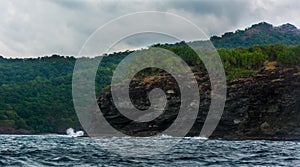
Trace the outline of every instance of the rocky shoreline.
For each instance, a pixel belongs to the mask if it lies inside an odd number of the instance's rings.
[[[271,140],[300,140],[300,67],[285,68],[274,66],[272,67],[265,67],[255,74],[251,76],[227,81],[227,97],[223,114],[219,123],[213,134],[208,138],[215,139],[247,139],[258,140],[262,139]],[[111,95],[110,89],[101,93],[98,102],[99,107],[107,120],[113,127],[126,134],[133,136],[149,136],[157,134],[169,127],[177,116],[180,104],[180,92],[173,77],[167,74],[145,77],[137,77],[132,80],[130,86],[130,96],[132,101],[136,108],[143,110],[147,109],[150,105],[147,93],[154,88],[162,88],[166,93],[168,102],[164,114],[160,118],[153,121],[137,124],[120,114],[114,105]],[[200,101],[199,112],[196,121],[187,136],[198,136],[201,130],[208,112],[210,104],[210,94],[211,90],[209,78],[206,72],[198,72],[194,73],[199,85]],[[15,129],[11,127],[1,127],[0,134],[24,134],[26,135],[35,134],[28,130],[24,129]],[[64,134],[63,130],[57,134]]]
[[[262,69],[254,75],[247,77],[227,81],[227,97],[223,114],[217,127],[210,138],[235,139],[257,139],[280,140],[300,140],[300,67],[284,68],[272,65]],[[136,108],[143,110],[147,109],[150,105],[147,95],[153,88],[160,88],[164,90],[167,96],[168,103],[162,116],[150,122],[137,123],[127,118],[120,114],[114,105],[111,95],[110,89],[101,93],[98,102],[101,111],[107,120],[113,127],[126,134],[133,136],[149,136],[157,134],[169,127],[176,118],[180,104],[180,94],[173,77],[165,74],[166,75],[158,75],[150,76],[145,78],[141,77],[134,78],[131,82],[130,87],[130,98]],[[195,76],[199,85],[200,101],[199,112],[196,120],[191,130],[189,131],[188,136],[195,136],[199,135],[207,115],[210,104],[210,82],[207,73],[203,72],[196,72]]]

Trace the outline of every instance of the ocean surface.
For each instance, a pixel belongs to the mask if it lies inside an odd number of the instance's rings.
[[[73,138],[61,135],[62,136],[33,135],[31,136],[13,135],[0,135],[0,166],[51,166],[55,165],[62,166],[300,166],[300,141],[281,141],[251,140],[207,140],[198,137],[188,138],[175,138],[166,136],[142,138],[127,137],[123,138]]]

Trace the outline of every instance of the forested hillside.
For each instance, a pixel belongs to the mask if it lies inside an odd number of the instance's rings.
[[[73,107],[72,96],[72,73],[76,59],[73,57],[65,57],[57,55],[53,55],[39,58],[21,59],[7,59],[0,56],[0,133],[63,133],[67,127],[81,128]],[[300,63],[300,45],[295,45],[300,43],[299,36],[289,36],[293,32],[299,35],[299,31],[294,30],[290,25],[285,25],[275,28],[281,31],[286,26],[291,28],[291,30],[283,34],[291,40],[282,41],[283,44],[251,45],[256,43],[257,40],[264,41],[266,36],[260,35],[256,38],[252,37],[246,40],[247,44],[233,39],[241,39],[240,36],[254,27],[269,26],[269,25],[262,23],[262,25],[254,25],[243,33],[239,31],[228,36],[226,34],[220,38],[212,37],[212,40],[216,46],[224,46],[224,48],[219,48],[218,51],[225,67],[227,80],[240,77],[245,77],[253,74],[263,67],[265,62],[277,62],[279,66],[285,67],[298,66]],[[130,53],[130,51],[109,54],[104,56],[98,71],[96,79],[96,92],[99,92],[109,84],[113,71],[120,61]],[[193,68],[205,68],[192,50],[183,42],[179,44],[157,44],[151,47],[159,47],[170,50],[177,54]],[[251,47],[242,48],[244,47],[230,48],[241,42],[241,46],[246,45],[250,45]],[[99,57],[94,58],[80,58],[89,61],[93,61]],[[267,41],[258,44],[269,43]]]
[[[274,44],[278,44],[295,45],[300,43],[300,30],[295,27],[294,25],[288,23],[277,27],[275,27],[272,25],[265,22],[261,22],[263,23],[256,24],[244,30],[238,30],[234,32],[228,32],[221,36],[221,37],[216,36],[212,36],[210,40],[214,43],[215,47],[219,48],[221,47],[225,48],[244,47],[248,47],[257,44],[257,45]]]

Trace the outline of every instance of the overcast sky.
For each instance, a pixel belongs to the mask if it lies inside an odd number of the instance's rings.
[[[300,28],[300,1],[296,0],[210,0],[201,0],[195,1],[177,0],[142,0],[138,1],[90,0],[21,0],[1,0],[0,5],[0,55],[7,57],[35,57],[54,54],[55,53],[63,55],[77,55],[80,49],[89,36],[100,26],[115,18],[134,12],[153,11],[170,12],[188,19],[202,29],[208,36],[215,35],[220,35],[228,31],[233,31],[237,29],[243,29],[261,21],[266,21],[276,26],[286,23],[291,23]],[[123,44],[123,48],[133,49],[145,45],[149,45],[149,42],[143,42],[143,37],[138,40],[129,40]],[[164,37],[156,40],[149,40],[155,43],[158,42],[164,42]],[[125,27],[130,28],[135,26],[135,24],[130,24]],[[121,32],[122,25],[118,28]],[[107,35],[112,36],[115,34],[108,34]],[[149,33],[147,38],[149,39]]]

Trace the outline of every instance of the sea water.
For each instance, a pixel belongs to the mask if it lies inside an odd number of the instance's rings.
[[[165,136],[157,137],[137,138],[131,137],[115,138],[74,138],[61,135],[52,136],[42,135],[0,135],[0,166],[51,166],[55,165],[66,166],[300,166],[300,141],[279,141],[257,140],[208,140],[198,137],[176,138]]]

